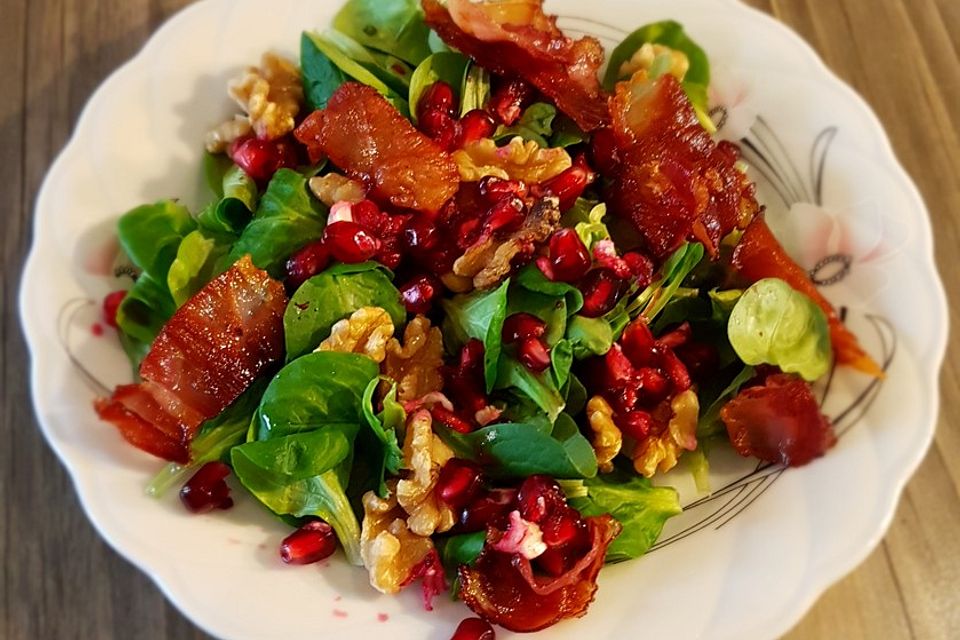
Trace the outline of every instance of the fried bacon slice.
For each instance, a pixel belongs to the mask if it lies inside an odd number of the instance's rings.
[[[643,238],[646,248],[659,258],[664,259],[688,239],[701,241],[711,255],[715,255],[720,241],[735,228],[745,228],[759,210],[754,186],[736,166],[740,153],[735,145],[725,142],[715,143],[700,123],[680,83],[670,74],[651,81],[641,70],[630,81],[618,84],[615,95],[610,101],[614,138],[618,162],[605,191],[606,201],[615,215],[630,221]]]
[[[422,0],[427,24],[434,29],[447,44],[469,56],[482,66],[498,74],[521,77],[554,101],[560,110],[570,117],[585,131],[593,131],[609,123],[607,99],[600,85],[598,72],[604,61],[604,51],[599,41],[591,37],[573,40],[565,36],[556,25],[556,16],[546,16],[543,10],[543,0],[513,0],[506,2],[495,0],[447,0],[445,8],[439,0]]]
[[[802,466],[823,455],[837,442],[830,420],[823,415],[808,383],[795,375],[777,374],[768,377],[763,385],[745,389],[721,409],[721,418],[726,426],[731,442],[738,453],[745,457],[756,457],[769,462],[792,466]]]
[[[364,183],[376,198],[388,201],[396,207],[434,214],[456,193],[460,182],[458,169],[451,157],[429,138],[419,131],[373,88],[358,83],[350,82],[342,85],[330,99],[326,109],[314,112],[296,130],[295,135],[307,148],[313,162],[325,157],[351,177]]]
[[[119,386],[110,398],[97,399],[95,408],[101,418],[117,426],[126,440],[142,450],[168,460],[186,462],[189,458],[189,444],[202,422],[216,416],[235,400],[263,371],[281,358],[283,353],[283,314],[288,302],[283,286],[253,265],[246,255],[229,270],[208,284],[176,312],[157,337],[140,368],[141,384]]]
[[[752,283],[765,278],[779,278],[787,282],[790,286],[809,297],[825,312],[828,318],[832,343],[838,364],[850,366],[868,375],[876,377],[884,377],[884,371],[861,347],[856,337],[842,322],[833,306],[818,290],[806,271],[789,256],[771,231],[761,214],[746,229],[733,255],[733,264],[743,278]]]
[[[620,531],[621,525],[609,515],[586,518],[591,542],[590,549],[567,573],[555,578],[546,578],[534,575],[529,561],[518,554],[509,554],[496,551],[488,543],[473,566],[463,565],[459,568],[460,596],[475,613],[491,622],[515,632],[532,632],[546,628],[564,619],[584,616],[597,591],[596,578],[603,565],[607,547]]]

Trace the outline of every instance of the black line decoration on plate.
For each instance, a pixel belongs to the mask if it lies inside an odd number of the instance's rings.
[[[743,156],[758,183],[769,187],[779,199],[776,215],[787,215],[794,204],[807,203],[819,206],[823,204],[824,178],[828,153],[840,131],[835,127],[825,128],[814,140],[809,157],[807,176],[803,176],[778,135],[762,116],[758,116],[747,135],[740,140]],[[783,466],[761,462],[750,472],[718,488],[684,507],[684,514],[696,514],[696,521],[661,538],[649,551],[655,552],[707,529],[719,530],[735,519],[767,492],[787,469]],[[80,373],[87,384],[99,395],[109,395],[110,389],[88,370],[74,352],[69,338],[77,314],[97,303],[89,299],[77,298],[65,302],[58,315],[58,338],[71,363]],[[830,416],[839,439],[863,419],[877,398],[883,385],[883,379],[873,379],[844,407]],[[617,44],[630,32],[587,17],[561,16],[560,25],[571,35],[596,37],[609,47]],[[848,277],[854,268],[854,257],[844,254],[824,256],[809,273],[818,286],[833,286]],[[886,318],[867,313],[864,318],[877,335],[880,344],[882,369],[887,372],[897,353],[897,336],[891,323]],[[709,112],[720,131],[729,122],[729,111],[724,105],[716,105]],[[830,372],[822,392],[821,405],[830,397],[834,387],[835,365]],[[847,310],[841,309],[841,317],[846,320]]]

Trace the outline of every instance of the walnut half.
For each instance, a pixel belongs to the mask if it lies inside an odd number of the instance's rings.
[[[443,363],[443,338],[439,328],[431,327],[431,321],[421,314],[408,323],[404,332],[403,345],[396,339],[391,339],[386,348],[386,357],[383,367],[385,374],[397,382],[398,388],[398,399],[402,402],[416,400],[432,392],[440,390],[444,383],[439,371]]]
[[[406,526],[417,535],[429,536],[436,532],[449,531],[455,523],[455,516],[451,508],[441,500],[435,491],[441,468],[454,456],[453,451],[432,431],[432,418],[429,411],[422,409],[412,415],[408,420],[403,448],[404,466],[412,472],[409,478],[398,481],[396,492],[399,504],[409,515]]]
[[[395,497],[384,500],[371,491],[363,496],[364,515],[361,530],[361,558],[368,571],[371,585],[384,594],[397,594],[417,567],[435,547],[429,537],[419,536],[410,531],[405,521],[406,513],[399,506]]]
[[[320,343],[316,351],[331,351],[366,355],[378,363],[383,362],[386,356],[386,348],[394,333],[394,325],[387,311],[379,307],[361,307],[348,318],[342,319],[332,326],[330,336]]]
[[[591,443],[595,451],[600,471],[609,474],[613,469],[612,462],[622,449],[623,439],[622,433],[613,420],[613,409],[602,396],[598,395],[591,398],[587,404],[587,412],[589,425],[592,431]]]
[[[254,131],[259,138],[273,140],[290,133],[295,127],[295,120],[304,102],[304,94],[300,71],[294,63],[280,56],[269,52],[263,55],[260,67],[249,67],[243,76],[230,84],[229,91],[232,96],[248,115]]]
[[[534,203],[520,228],[505,239],[497,239],[491,235],[480,239],[473,245],[453,265],[453,275],[472,279],[475,289],[486,289],[497,285],[510,273],[514,259],[521,254],[532,254],[538,245],[546,241],[558,227],[561,215],[557,197],[545,197]]]

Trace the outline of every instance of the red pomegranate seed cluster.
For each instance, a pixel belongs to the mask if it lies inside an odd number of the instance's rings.
[[[505,320],[501,338],[506,345],[516,344],[517,356],[521,363],[533,372],[538,373],[545,371],[551,365],[550,350],[543,338],[546,331],[546,325],[543,321],[529,313],[519,313],[510,316]]]
[[[527,521],[536,523],[540,526],[547,549],[543,554],[534,560],[534,565],[542,571],[553,576],[561,575],[570,569],[577,559],[589,548],[590,544],[586,523],[579,513],[568,505],[565,495],[555,480],[547,476],[537,475],[526,478],[519,490],[517,500],[520,515]]]
[[[260,185],[265,185],[280,168],[296,168],[299,163],[299,157],[298,148],[292,138],[287,137],[276,140],[266,140],[248,136],[236,140],[231,145],[228,151],[229,156],[246,174]]]
[[[207,462],[185,483],[179,494],[181,502],[190,511],[197,514],[210,512],[216,509],[228,509],[233,506],[233,501],[230,495],[230,489],[225,480],[231,472],[230,467],[223,462]]]
[[[458,119],[459,103],[453,90],[447,82],[437,81],[427,89],[416,106],[418,125],[421,131],[436,142],[440,147],[448,151],[462,148],[468,144],[492,136],[496,128],[496,123],[490,114],[480,109],[473,110]]]
[[[588,377],[593,391],[604,396],[615,410],[615,422],[629,435],[639,440],[662,433],[672,416],[671,399],[689,389],[692,383],[688,369],[674,351],[690,341],[689,326],[684,326],[656,340],[644,320],[639,318],[628,326],[620,342],[614,345],[605,356],[593,359],[590,364],[592,375]]]
[[[476,414],[490,405],[486,390],[484,371],[485,352],[483,342],[472,338],[461,349],[458,362],[452,366],[445,366],[442,371],[444,379],[444,391],[451,400],[454,406],[460,408],[456,414],[438,405],[431,410],[434,418],[451,428],[462,433],[468,433],[477,427]]]
[[[287,284],[293,291],[308,279],[324,270],[332,259],[351,264],[374,260],[391,269],[397,268],[403,257],[405,231],[417,216],[413,214],[391,214],[382,210],[371,199],[352,204],[342,203],[337,207],[337,218],[326,226],[322,239],[309,244],[289,258],[286,264]]]
[[[585,155],[581,154],[575,158],[571,167],[555,177],[541,184],[538,188],[543,194],[556,196],[559,200],[560,211],[566,211],[573,207],[577,199],[581,197],[588,186],[596,180],[596,174],[588,164]]]
[[[305,565],[318,562],[332,555],[336,551],[337,538],[333,528],[328,524],[320,520],[311,520],[283,540],[280,547],[280,556],[282,561],[287,564]]]

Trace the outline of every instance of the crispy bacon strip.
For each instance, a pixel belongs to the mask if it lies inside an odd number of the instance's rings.
[[[752,283],[765,278],[779,278],[787,282],[793,288],[811,298],[827,314],[833,347],[838,363],[850,366],[868,375],[876,377],[884,377],[884,371],[861,347],[855,335],[843,324],[833,306],[818,290],[805,270],[789,256],[769,228],[761,214],[748,226],[734,253],[733,264],[742,276]]]
[[[768,377],[764,385],[745,389],[721,410],[721,418],[727,428],[732,444],[740,455],[791,466],[802,466],[823,455],[836,443],[836,437],[829,421],[821,412],[808,383],[796,376],[784,374],[778,374]]]
[[[567,618],[579,617],[585,614],[597,591],[596,578],[603,565],[607,547],[620,531],[620,524],[609,515],[586,518],[591,538],[591,548],[566,574],[550,580],[534,576],[529,561],[516,554],[501,553],[487,545],[473,566],[462,565],[459,570],[462,600],[479,616],[515,632],[531,632],[541,630]]]
[[[99,398],[94,405],[100,417],[118,427],[125,439],[144,451],[169,460],[185,463],[189,458],[189,444],[202,422],[216,416],[237,398],[263,371],[281,358],[283,353],[283,315],[287,302],[283,286],[253,265],[246,255],[229,270],[211,282],[179,309],[161,331],[140,367],[141,384],[119,386],[110,398]]]
[[[511,76],[518,75],[552,99],[560,109],[586,131],[592,131],[609,123],[606,99],[599,82],[598,71],[604,60],[603,46],[592,36],[575,41],[565,36],[556,25],[556,17],[543,13],[543,0],[513,0],[509,2],[495,1],[448,0],[445,7],[437,0],[421,0],[427,22],[446,43],[474,59],[482,66],[498,74]]]
[[[652,253],[663,260],[688,239],[701,241],[711,254],[715,254],[721,239],[736,228],[744,228],[759,210],[755,195],[755,187],[736,166],[740,151],[731,143],[715,143],[701,125],[680,83],[670,74],[651,81],[642,70],[628,82],[620,82],[610,103],[614,135],[619,161],[606,191],[606,199],[614,214],[631,221]]]
[[[374,89],[362,84],[350,82],[341,86],[331,97],[325,110],[314,112],[296,129],[295,136],[307,147],[312,159],[326,157],[352,177],[365,183],[375,197],[388,201],[396,207],[434,214],[457,192],[460,180],[458,169],[452,158],[430,139],[419,131]]]

